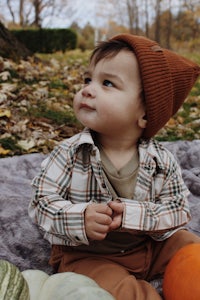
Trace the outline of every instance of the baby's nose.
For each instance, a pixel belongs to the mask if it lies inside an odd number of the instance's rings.
[[[85,97],[95,97],[96,92],[95,91],[94,86],[93,88],[92,84],[88,84],[90,85],[86,85],[82,90],[82,95]]]

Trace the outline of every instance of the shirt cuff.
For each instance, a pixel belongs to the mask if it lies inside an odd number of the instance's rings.
[[[66,233],[69,238],[73,241],[73,244],[79,245],[84,244],[88,245],[89,243],[85,230],[85,210],[89,203],[84,203],[82,204],[73,204],[67,209],[66,216]]]

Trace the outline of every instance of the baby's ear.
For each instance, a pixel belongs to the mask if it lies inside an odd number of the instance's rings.
[[[138,121],[138,123],[139,127],[143,129],[146,128],[147,124],[146,115],[142,116]]]

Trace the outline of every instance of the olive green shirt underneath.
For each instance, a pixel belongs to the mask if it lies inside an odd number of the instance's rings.
[[[103,149],[100,148],[100,152],[104,174],[105,180],[114,199],[118,197],[128,198],[129,199],[133,199],[134,190],[136,182],[138,168],[138,164],[139,160],[138,157],[138,153],[136,150],[129,162],[124,165],[121,169],[117,170],[113,164],[103,150]]]

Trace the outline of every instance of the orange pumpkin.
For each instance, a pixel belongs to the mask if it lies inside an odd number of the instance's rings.
[[[172,258],[166,268],[163,281],[163,289],[164,299],[169,300],[200,300],[200,244],[190,244],[185,246],[178,251]]]

